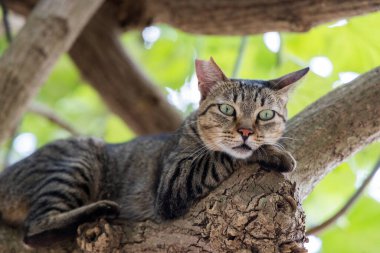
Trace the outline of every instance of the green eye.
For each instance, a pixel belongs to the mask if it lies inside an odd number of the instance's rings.
[[[273,119],[275,115],[275,112],[273,110],[267,109],[266,110],[262,110],[259,114],[258,117],[260,120],[267,121]]]
[[[231,106],[227,104],[223,104],[219,105],[219,110],[224,114],[230,116],[234,115],[235,111],[235,109]]]

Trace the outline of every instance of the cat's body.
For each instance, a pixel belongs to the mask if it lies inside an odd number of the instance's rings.
[[[24,241],[31,246],[44,246],[50,243],[49,239],[57,241],[67,236],[65,233],[73,234],[79,224],[94,220],[99,217],[113,218],[117,216],[123,219],[134,221],[149,219],[162,220],[174,218],[184,214],[194,202],[206,195],[228,177],[243,163],[258,162],[270,168],[285,172],[294,169],[295,162],[291,155],[273,145],[281,135],[285,126],[286,110],[286,97],[280,91],[303,76],[307,71],[300,72],[296,75],[270,82],[225,79],[224,75],[219,77],[222,73],[213,61],[208,62],[198,61],[197,70],[202,98],[199,109],[187,118],[177,132],[163,135],[137,138],[131,142],[120,144],[108,144],[92,138],[82,138],[57,141],[42,148],[30,156],[6,169],[0,175],[0,214],[6,223],[25,227]],[[276,87],[281,83],[285,81],[286,85]],[[208,77],[214,78],[212,85]]]

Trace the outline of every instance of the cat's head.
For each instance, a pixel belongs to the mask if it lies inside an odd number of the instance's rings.
[[[198,111],[198,129],[201,138],[207,148],[211,150],[224,152],[236,158],[245,159],[252,155],[253,151],[257,149],[264,144],[274,144],[281,136],[285,128],[287,113],[286,105],[288,100],[288,95],[295,83],[307,73],[309,69],[307,68],[297,71],[276,79],[267,81],[257,80],[229,79],[224,74],[211,57],[209,61],[196,60],[195,64],[201,96],[200,105]]]

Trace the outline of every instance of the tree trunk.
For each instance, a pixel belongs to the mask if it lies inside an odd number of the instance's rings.
[[[0,144],[8,136],[22,114],[26,109],[28,104],[48,76],[52,67],[59,56],[69,48],[74,41],[85,24],[98,8],[101,4],[103,0],[86,0],[80,1],[58,0],[45,0],[40,2],[30,16],[26,25],[19,33],[11,45],[0,59],[0,106],[1,110],[0,117]]]

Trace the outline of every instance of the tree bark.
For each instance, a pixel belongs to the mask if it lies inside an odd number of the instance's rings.
[[[142,27],[154,23],[165,23],[187,32],[199,34],[216,34],[239,35],[254,34],[273,31],[304,32],[317,25],[339,19],[351,17],[365,13],[378,11],[380,7],[380,0],[366,1],[347,0],[343,1],[330,0],[318,1],[311,0],[295,1],[271,0],[207,0],[209,1],[199,0],[192,1],[184,0],[129,1],[127,0],[121,1],[115,0],[124,4],[120,7],[119,19],[122,25],[128,28],[133,27]]]
[[[255,166],[240,169],[208,196],[195,205],[187,215],[180,219],[160,224],[149,222],[130,224],[123,227],[123,239],[118,242],[120,247],[126,252],[237,252],[294,252],[303,252],[305,225],[305,216],[301,204],[304,197],[329,170],[367,144],[380,138],[380,104],[378,103],[380,95],[380,67],[365,74],[351,82],[331,92],[310,106],[291,120],[288,125],[285,136],[291,138],[283,142],[296,157],[299,165],[294,172],[284,175],[274,172],[268,172]],[[104,241],[87,241],[86,248],[104,247]],[[5,241],[14,241],[16,236],[8,236]],[[6,230],[2,229],[0,235],[7,237]],[[107,243],[116,244],[109,236]]]
[[[118,20],[120,25],[128,29],[141,28],[156,23],[165,23],[187,32],[198,34],[212,34],[241,35],[254,34],[273,31],[304,32],[317,25],[336,20],[378,11],[380,7],[380,0],[362,1],[350,0],[342,1],[332,0],[316,1],[312,0],[294,1],[272,0],[210,0],[206,1],[200,0],[189,1],[185,0],[166,0],[144,1],[122,0],[107,0],[116,4],[117,15],[113,17]],[[26,15],[38,0],[5,0],[14,11]]]
[[[59,56],[69,48],[85,24],[101,4],[103,0],[68,1],[70,0],[46,0],[40,2],[30,16],[26,25],[19,33],[12,44],[6,51],[0,60],[0,106],[1,110],[0,115],[0,143],[9,135],[11,130],[25,110],[28,104],[48,76],[52,67]]]

